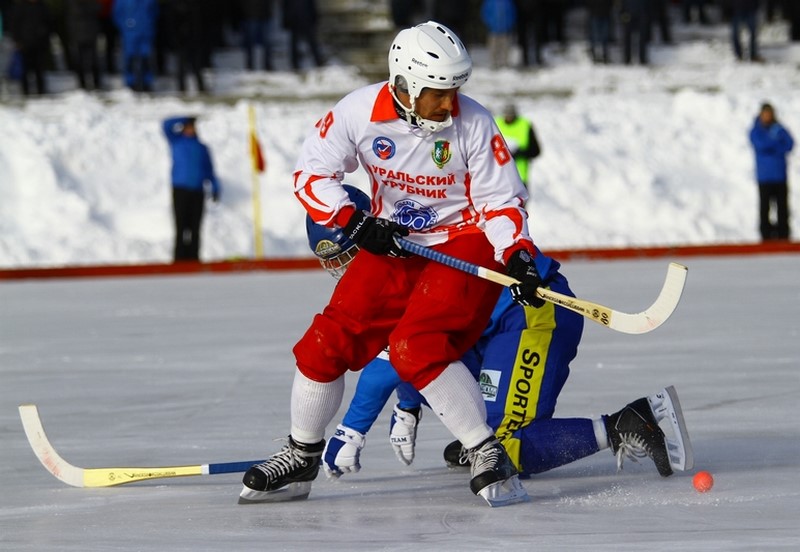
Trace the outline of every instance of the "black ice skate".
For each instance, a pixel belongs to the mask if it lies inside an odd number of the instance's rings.
[[[471,477],[470,488],[474,494],[482,496],[492,507],[504,506],[530,500],[526,491],[520,482],[518,472],[501,443],[493,435],[476,447],[469,450],[467,454],[471,469]]]
[[[623,460],[626,456],[634,461],[640,458],[649,457],[653,460],[660,475],[665,477],[673,474],[673,469],[688,470],[693,466],[692,450],[678,397],[673,387],[669,386],[658,393],[632,402],[620,411],[604,418],[605,425],[612,451],[617,457],[618,470],[622,468]],[[668,420],[672,435],[668,437],[658,425],[664,419]]]
[[[443,455],[446,463],[448,467],[454,468],[469,467],[470,463],[468,456],[468,451],[463,446],[460,441],[457,440],[450,443],[445,447]]]
[[[273,455],[264,462],[253,466],[245,473],[243,480],[243,488],[240,494],[239,504],[246,504],[264,502],[274,502],[305,499],[309,495],[312,481],[317,477],[325,444],[324,439],[318,443],[309,445],[295,442],[290,435],[286,445],[277,453]]]

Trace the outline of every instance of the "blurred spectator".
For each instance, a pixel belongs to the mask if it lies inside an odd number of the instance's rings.
[[[697,19],[701,25],[709,25],[710,23],[706,10],[707,0],[683,0],[682,5],[683,19],[685,23],[692,23],[694,19],[694,13],[697,13]]]
[[[544,43],[553,42],[557,42],[563,46],[566,46],[566,16],[568,0],[542,0],[542,7],[541,11],[542,17],[542,39]]]
[[[800,42],[800,2],[794,0],[785,2],[783,10],[784,16],[787,18],[790,24],[790,41],[796,42]]]
[[[793,148],[793,137],[778,121],[773,106],[764,102],[750,132],[749,137],[755,153],[756,174],[759,189],[760,207],[759,211],[760,221],[760,232],[763,240],[788,239],[790,235],[789,224],[787,155]],[[772,222],[771,213],[775,213],[776,223]]]
[[[154,80],[152,61],[157,19],[159,6],[156,0],[114,0],[113,9],[113,17],[122,38],[123,56],[123,68],[126,85],[136,91],[152,91]]]
[[[170,146],[172,161],[171,178],[173,197],[173,208],[176,233],[175,238],[174,261],[199,260],[200,230],[206,194],[206,186],[210,187],[212,201],[217,202],[220,196],[220,185],[214,172],[212,160],[207,146],[200,141],[196,129],[196,117],[174,117],[166,119],[163,123],[163,130]]]
[[[177,82],[179,91],[186,92],[187,88],[188,74],[194,76],[198,91],[203,92],[207,89],[202,72],[203,68],[202,52],[198,45],[204,40],[203,29],[202,11],[198,10],[196,0],[171,0],[167,13],[162,16],[167,22],[167,26],[171,31],[173,49],[176,55],[177,66],[176,71]]]
[[[758,52],[758,40],[757,15],[759,4],[758,0],[731,0],[731,33],[734,53],[736,57],[740,61],[744,59],[744,53],[741,41],[741,26],[746,25],[749,35],[749,59],[755,62],[759,62],[763,61]]]
[[[315,66],[324,66],[324,60],[319,47],[317,35],[318,12],[315,0],[283,0],[283,27],[289,31],[290,37],[290,59],[292,67],[296,72],[301,67],[300,52],[301,41],[305,43],[309,49]]]
[[[529,163],[541,154],[541,149],[532,123],[527,119],[519,115],[516,106],[512,103],[508,103],[503,109],[502,116],[496,117],[495,121],[506,142],[509,151],[512,155],[521,178],[524,183],[528,185]]]
[[[8,29],[8,19],[11,6],[13,4],[13,0],[0,0],[0,40]]]
[[[168,74],[167,63],[168,55],[171,47],[173,36],[173,29],[169,28],[169,24],[170,18],[166,16],[174,0],[155,0],[158,6],[157,15],[155,22],[155,37],[153,43],[153,54],[150,58],[155,61],[154,66],[156,76],[164,76]]]
[[[481,18],[488,33],[488,47],[492,68],[497,69],[509,66],[509,54],[512,33],[516,26],[516,8],[512,0],[483,0],[481,7]]]
[[[789,41],[800,41],[800,1],[796,0],[766,0],[765,17],[766,21],[771,23],[775,20],[783,19],[789,23]]]
[[[32,76],[36,86],[36,93],[43,94],[47,92],[45,76],[45,70],[50,52],[50,37],[52,30],[52,22],[49,10],[42,0],[18,0],[11,8],[9,20],[9,31],[16,48],[20,53],[22,68],[22,77],[21,81],[22,91],[25,96],[33,94],[29,83]]]
[[[0,61],[6,69],[6,73],[2,76],[10,81],[21,82],[25,76],[21,51],[17,49],[13,48],[8,52],[8,58],[6,61],[6,54],[4,45],[0,40]],[[0,78],[0,84],[2,84],[2,78]]]
[[[593,62],[608,63],[610,62],[609,48],[611,40],[611,29],[613,0],[586,0],[586,4],[588,16],[589,52]]]
[[[542,9],[541,5],[543,0],[516,0],[517,14],[517,32],[518,44],[521,50],[522,58],[522,66],[528,67],[534,64],[543,65],[542,49],[543,41]]]
[[[662,43],[669,45],[673,44],[671,25],[668,8],[668,0],[650,0],[650,18],[652,25],[659,30],[660,38]]]
[[[625,64],[630,64],[632,60],[633,41],[636,40],[638,48],[638,55],[639,63],[645,66],[648,62],[648,40],[650,24],[649,19],[649,0],[621,0],[620,19],[622,28],[623,52],[623,60]]]
[[[764,0],[765,8],[765,20],[770,23],[777,19],[776,12],[780,10],[783,15],[783,6],[784,2],[781,0]],[[790,0],[796,3],[798,0]]]
[[[65,0],[65,21],[71,49],[75,72],[80,87],[85,90],[102,89],[100,66],[98,51],[98,39],[100,31],[100,18],[101,4],[96,0]]]
[[[56,52],[59,52],[65,66],[68,71],[74,72],[75,68],[73,57],[73,51],[69,37],[66,21],[65,6],[65,0],[43,0],[45,4],[48,8],[51,24],[51,43],[49,48],[46,68],[51,69],[56,68],[57,59],[52,55]],[[54,48],[52,41],[55,38],[56,44]]]
[[[466,28],[468,17],[470,13],[464,0],[436,0],[433,2],[432,15],[432,20],[442,24],[449,28],[466,43],[468,34]]]
[[[113,20],[112,8],[114,0],[98,0],[101,6],[99,17],[100,32],[104,41],[104,50],[103,54],[104,64],[104,69],[106,74],[117,74],[117,69],[116,56],[117,52],[118,36],[118,30]]]
[[[251,71],[256,69],[256,47],[262,47],[262,59],[261,68],[268,71],[273,71],[273,66],[271,44],[271,27],[274,10],[274,0],[239,0],[242,13],[242,35],[246,61],[246,68]]]
[[[405,28],[410,27],[418,23],[418,14],[422,6],[420,0],[390,0],[390,11],[393,24],[397,28]]]
[[[226,24],[234,18],[231,13],[239,6],[234,2],[227,2],[219,0],[196,0],[198,10],[202,13],[203,29],[204,38],[198,45],[202,53],[203,67],[212,67],[212,56],[215,50],[226,46],[225,34]]]

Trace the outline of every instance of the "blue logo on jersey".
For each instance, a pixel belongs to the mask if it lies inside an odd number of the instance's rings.
[[[395,205],[395,211],[392,217],[394,221],[415,231],[421,231],[434,225],[438,220],[438,214],[433,208],[423,205],[411,199],[406,199],[397,202]]]
[[[374,153],[382,160],[387,160],[393,157],[396,151],[396,145],[390,138],[379,136],[373,142],[372,148]]]

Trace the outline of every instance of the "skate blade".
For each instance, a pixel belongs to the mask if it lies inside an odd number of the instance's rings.
[[[658,423],[665,419],[671,431],[664,432],[671,468],[680,471],[687,471],[692,469],[694,464],[693,452],[678,395],[673,386],[668,386],[658,393],[647,398]]]
[[[240,494],[238,504],[251,504],[277,502],[282,502],[305,499],[309,496],[311,488],[311,482],[305,482],[291,483],[277,490],[271,491],[257,491],[244,486]]]
[[[480,490],[478,494],[485,499],[488,504],[492,507],[501,507],[523,502],[527,502],[531,499],[522,485],[517,475],[515,475],[504,481],[494,483],[487,486]]]

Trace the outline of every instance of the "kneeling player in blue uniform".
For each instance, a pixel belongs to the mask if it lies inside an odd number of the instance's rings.
[[[671,386],[651,396],[638,399],[616,413],[598,418],[553,418],[556,402],[569,374],[569,363],[575,358],[583,327],[583,317],[549,303],[540,308],[523,307],[512,300],[509,290],[505,288],[481,338],[463,360],[479,381],[487,409],[487,420],[523,477],[553,469],[608,448],[616,455],[619,469],[624,458],[651,457],[662,477],[672,475],[673,469],[688,470],[693,466],[692,451],[677,394]],[[353,399],[343,420],[327,443],[323,456],[323,467],[328,475],[334,477],[360,470],[360,452],[365,443],[365,436],[395,389],[399,399],[391,419],[390,441],[400,461],[409,466],[413,460],[417,426],[421,418],[423,398],[411,385],[402,382],[390,363],[387,350],[362,369]],[[307,229],[310,245],[326,270],[339,278],[358,249],[339,230],[322,227],[307,219]],[[546,286],[559,293],[574,296],[556,261],[537,251],[536,264]],[[469,465],[460,443],[455,441],[445,448],[445,460],[450,466]],[[360,209],[370,210],[369,199],[356,188],[346,185],[350,197]],[[668,437],[659,425],[662,420],[672,429]]]

